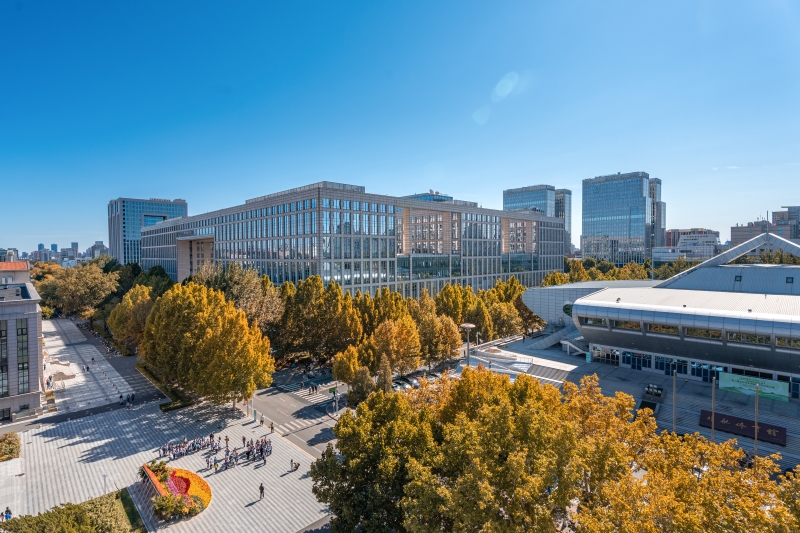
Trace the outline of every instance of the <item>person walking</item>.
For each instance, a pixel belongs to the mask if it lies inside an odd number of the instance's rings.
[[[263,483],[261,483],[259,489],[260,495],[260,499],[263,499],[265,490]]]
[[[242,436],[242,445],[243,447],[246,446],[246,437],[244,436]]]
[[[132,391],[130,399],[131,403],[133,403],[135,398],[135,393],[133,392]]]
[[[260,424],[263,428],[264,425],[265,417],[262,413],[260,420]]]
[[[274,423],[272,422],[270,422],[270,433],[274,433]]]
[[[226,449],[230,448],[229,447],[229,440],[228,436],[225,436],[225,439]]]

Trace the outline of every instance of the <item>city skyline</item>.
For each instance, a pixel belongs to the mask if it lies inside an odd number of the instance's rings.
[[[207,212],[251,198],[320,180],[359,184],[378,194],[403,196],[431,189],[500,210],[503,190],[545,183],[573,191],[572,243],[580,245],[581,180],[618,172],[643,171],[663,181],[663,200],[670,205],[668,228],[708,227],[719,231],[722,242],[730,238],[730,227],[800,202],[789,195],[800,171],[795,124],[800,101],[799,11],[791,4],[674,3],[667,6],[558,4],[550,6],[514,3],[360,6],[323,6],[309,14],[297,6],[232,6],[222,13],[208,6],[165,5],[158,20],[146,6],[32,4],[17,2],[2,7],[0,43],[16,52],[3,60],[15,84],[6,88],[0,130],[0,168],[4,177],[36,187],[37,210],[27,202],[13,202],[0,213],[0,245],[30,252],[40,243],[108,242],[106,205],[112,198],[185,198],[195,214]],[[647,26],[647,36],[635,43],[607,36]]]

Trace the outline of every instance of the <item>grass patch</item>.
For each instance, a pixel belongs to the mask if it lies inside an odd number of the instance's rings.
[[[146,533],[146,529],[126,489],[124,489],[88,501],[81,504],[68,503],[54,508],[45,513],[34,516],[22,516],[3,523],[2,530],[8,533],[50,532],[113,533]]]
[[[146,533],[146,528],[142,519],[127,489],[122,489],[119,493],[122,506],[131,528],[131,531]]]
[[[185,393],[179,389],[159,378],[142,362],[137,362],[136,368],[156,386],[164,395],[168,397],[171,401],[158,405],[162,412],[166,412],[190,406],[194,404],[194,400]]]
[[[21,444],[19,435],[14,432],[9,432],[0,436],[0,462],[20,457]]]

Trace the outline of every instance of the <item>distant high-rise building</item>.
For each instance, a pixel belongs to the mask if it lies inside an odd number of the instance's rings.
[[[77,252],[78,248],[78,242],[71,242],[71,248]]]
[[[43,243],[39,243],[37,249],[39,251],[41,251],[45,249],[45,245]]]
[[[571,234],[571,191],[567,189],[556,189],[551,185],[544,184],[505,190],[503,192],[503,210],[534,210],[547,216],[564,219],[565,223],[564,244],[564,254],[570,254],[572,249]]]
[[[571,218],[572,215],[571,210],[572,195],[571,190],[565,189],[555,189],[555,217],[565,219],[565,244],[564,253],[569,255],[572,251]]]
[[[58,245],[56,244],[51,244],[50,246],[50,250],[55,253],[58,253]]]
[[[661,182],[657,179],[651,179],[646,172],[622,173],[583,180],[581,249],[584,256],[623,265],[631,261],[642,263],[650,257],[654,243],[666,243],[666,204],[660,200]]]
[[[556,192],[555,187],[548,185],[537,185],[505,190],[503,190],[503,210],[533,209],[549,217],[555,217],[556,209]]]
[[[661,201],[661,180],[657,178],[651,178],[649,182],[649,193],[651,204],[651,247],[661,247],[666,246],[666,203]]]
[[[142,199],[119,198],[108,203],[109,254],[123,264],[141,261],[141,229],[172,218],[186,217],[188,213],[188,207],[186,201],[181,199],[171,200],[151,198],[147,200]]]

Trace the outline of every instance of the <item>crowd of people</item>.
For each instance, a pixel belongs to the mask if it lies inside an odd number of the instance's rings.
[[[96,331],[89,328],[88,324],[84,322],[78,322],[77,325],[78,328],[83,330],[90,331],[97,340],[99,341],[109,354],[116,356],[121,356],[117,349]]]
[[[173,460],[204,450],[210,450],[206,455],[206,466],[208,470],[213,470],[216,474],[220,469],[225,470],[238,466],[240,462],[251,464],[260,461],[266,464],[266,460],[272,453],[272,441],[267,436],[255,440],[242,437],[242,446],[232,448],[228,435],[223,438],[210,432],[209,436],[191,440],[184,438],[183,442],[165,444],[158,449],[159,458],[167,460]],[[218,455],[224,450],[223,457]]]

